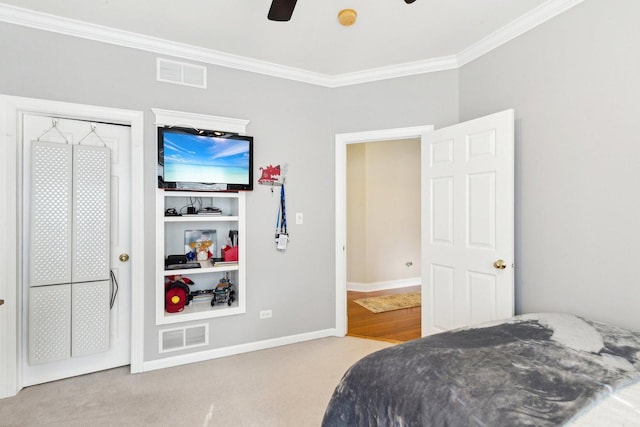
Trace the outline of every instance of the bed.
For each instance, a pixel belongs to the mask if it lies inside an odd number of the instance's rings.
[[[518,316],[507,320],[445,332],[391,347],[369,355],[352,366],[335,389],[324,415],[322,425],[327,427],[342,426],[523,426],[594,425],[611,424],[612,416],[624,420],[629,425],[640,425],[640,333],[566,314],[544,313]]]

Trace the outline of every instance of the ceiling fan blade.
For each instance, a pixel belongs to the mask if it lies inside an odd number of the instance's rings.
[[[297,0],[273,0],[268,14],[268,19],[274,21],[289,21],[293,13]]]

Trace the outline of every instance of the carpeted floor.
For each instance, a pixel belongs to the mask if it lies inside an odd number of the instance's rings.
[[[0,400],[0,426],[235,426],[319,426],[326,406],[333,390],[350,365],[369,353],[393,345],[386,342],[347,337],[322,339],[183,366],[133,375],[125,367],[26,388],[14,397]]]

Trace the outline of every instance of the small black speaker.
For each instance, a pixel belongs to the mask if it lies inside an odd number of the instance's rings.
[[[168,256],[165,261],[166,266],[170,265],[181,264],[186,264],[188,260],[187,259],[186,255],[168,255]]]

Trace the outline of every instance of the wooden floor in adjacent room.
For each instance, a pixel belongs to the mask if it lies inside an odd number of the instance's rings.
[[[380,313],[373,313],[353,301],[357,299],[393,294],[411,292],[420,292],[421,286],[410,287],[372,292],[361,292],[347,291],[348,335],[395,342],[404,342],[421,337],[421,307],[416,307]]]

